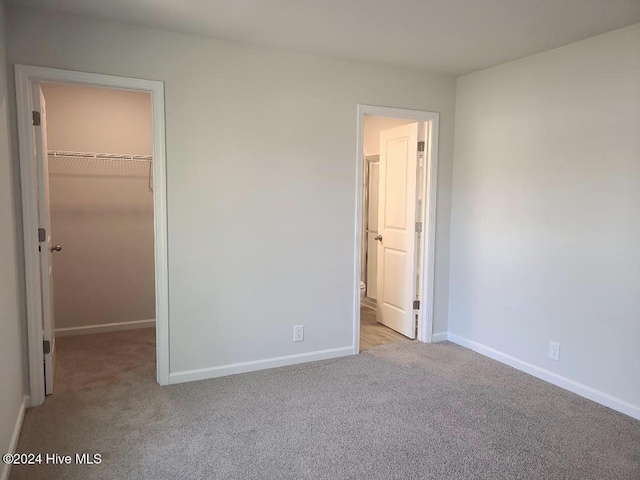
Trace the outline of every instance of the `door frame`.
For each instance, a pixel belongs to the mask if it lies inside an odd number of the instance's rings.
[[[25,65],[15,65],[15,75],[21,181],[25,269],[28,345],[30,406],[41,405],[45,400],[42,334],[42,301],[40,285],[40,272],[38,247],[38,217],[36,164],[33,160],[34,143],[31,116],[32,94],[31,85],[36,82],[67,83],[145,92],[151,95],[153,131],[153,174],[155,282],[157,382],[161,385],[169,385],[169,320],[166,179],[164,90],[164,82]]]
[[[368,227],[368,218],[370,203],[369,193],[371,164],[379,163],[380,154],[363,155],[363,212],[362,244],[361,259],[362,263],[361,268],[361,277],[368,279],[368,261],[370,253],[368,249]],[[376,304],[377,300],[368,296],[369,290],[369,283],[367,280],[366,294],[365,298],[361,300],[362,305],[372,308],[376,308]]]
[[[439,113],[435,112],[357,104],[356,177],[355,254],[353,277],[354,320],[353,325],[353,354],[358,354],[360,350],[360,282],[363,241],[363,191],[364,155],[363,150],[364,116],[377,116],[412,120],[425,123],[425,147],[424,156],[425,166],[422,180],[424,187],[424,204],[422,210],[423,234],[418,249],[421,266],[421,274],[419,278],[419,287],[421,307],[418,311],[418,325],[417,338],[419,342],[431,343],[433,339],[435,252],[437,181],[438,151]]]

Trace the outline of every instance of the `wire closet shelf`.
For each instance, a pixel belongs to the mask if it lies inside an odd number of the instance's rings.
[[[122,154],[109,153],[87,152],[49,150],[48,150],[47,154],[50,161],[61,160],[59,161],[74,160],[80,160],[111,161],[127,163],[132,162],[132,165],[148,164],[148,167],[145,172],[148,179],[148,183],[147,187],[149,192],[153,192],[152,184],[153,173],[152,169],[153,159],[152,155]]]
[[[48,150],[48,156],[55,157],[91,158],[100,159],[145,162],[152,162],[152,155],[119,154],[105,153],[85,152],[63,151]]]

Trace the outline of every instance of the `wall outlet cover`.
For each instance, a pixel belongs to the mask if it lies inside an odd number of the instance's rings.
[[[302,325],[297,325],[299,326],[294,326],[294,330],[293,339],[294,342],[300,342],[304,340],[304,326]]]
[[[558,342],[550,341],[549,344],[549,350],[548,354],[549,358],[553,359],[554,360],[559,361],[560,353],[560,345]]]

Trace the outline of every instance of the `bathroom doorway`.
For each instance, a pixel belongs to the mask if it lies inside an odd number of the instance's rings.
[[[358,193],[361,204],[359,223],[358,281],[357,324],[354,328],[354,342],[359,352],[382,345],[416,341],[430,342],[433,307],[433,239],[435,235],[435,201],[437,138],[438,114],[377,107],[360,106],[359,129],[360,176]]]

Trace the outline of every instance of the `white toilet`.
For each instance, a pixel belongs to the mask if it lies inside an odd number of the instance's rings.
[[[360,297],[361,299],[365,298],[366,290],[366,285],[362,280],[360,283]]]

